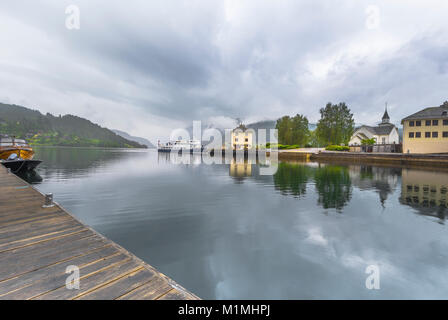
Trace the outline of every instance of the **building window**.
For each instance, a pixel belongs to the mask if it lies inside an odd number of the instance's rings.
[[[438,132],[432,132],[432,137],[434,138],[438,138]]]
[[[444,138],[448,138],[448,132],[443,132],[443,136]]]
[[[414,132],[409,132],[409,138],[414,138]]]
[[[415,124],[414,121],[410,121],[409,124],[409,126],[414,127]]]
[[[415,135],[416,138],[421,138],[421,132],[416,132]]]
[[[433,126],[438,126],[438,120],[433,120],[432,123]]]
[[[448,120],[443,120],[443,124],[444,126],[448,125]]]
[[[426,120],[425,125],[427,126],[431,126],[431,120]]]
[[[431,136],[431,132],[425,132],[425,138],[430,138]]]
[[[248,142],[248,138],[245,138],[245,142]]]
[[[386,144],[386,139],[384,136],[382,139],[382,144]]]
[[[235,142],[238,142],[238,138],[235,138]]]
[[[416,126],[421,126],[421,121],[416,121],[415,125],[416,123]]]

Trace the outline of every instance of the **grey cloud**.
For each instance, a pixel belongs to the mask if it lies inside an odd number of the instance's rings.
[[[21,1],[0,4],[1,12],[5,26],[0,32],[1,37],[14,36],[15,41],[6,48],[10,55],[0,51],[0,79],[11,79],[11,87],[21,86],[20,90],[0,89],[0,96],[13,102],[28,101],[44,109],[48,106],[62,113],[73,113],[88,117],[89,113],[103,114],[104,121],[120,129],[119,116],[110,113],[120,111],[139,122],[142,117],[162,119],[180,121],[190,125],[192,120],[223,116],[247,119],[274,119],[284,114],[304,113],[313,121],[318,120],[318,110],[329,101],[346,101],[354,112],[357,122],[372,123],[381,112],[385,102],[389,102],[393,119],[398,123],[400,118],[425,106],[438,104],[447,99],[448,76],[446,24],[442,13],[447,3],[433,0],[439,9],[425,16],[420,15],[424,4],[414,1],[376,1],[381,13],[381,28],[372,31],[365,28],[365,10],[371,1],[279,1],[258,1],[136,1],[131,5],[121,2],[99,1],[36,1],[32,3]],[[64,27],[65,7],[73,3],[81,8],[81,30],[69,31]],[[160,133],[150,131],[149,135],[155,136]],[[141,126],[140,132],[148,130]],[[133,114],[130,109],[139,110]]]

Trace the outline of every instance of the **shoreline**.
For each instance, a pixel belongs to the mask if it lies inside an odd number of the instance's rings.
[[[363,163],[376,164],[393,165],[427,167],[448,168],[448,154],[409,154],[387,153],[360,153],[346,152],[326,151],[317,153],[297,152],[290,152],[278,151],[278,160],[295,160],[326,161],[352,163]]]

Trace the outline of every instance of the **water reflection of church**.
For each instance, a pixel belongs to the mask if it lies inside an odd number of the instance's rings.
[[[447,212],[448,174],[447,172],[439,172],[425,171],[413,169],[403,169],[402,174],[402,193],[400,199],[400,203],[410,206],[418,210],[421,214],[438,217],[443,220],[445,219]]]
[[[402,169],[400,168],[377,167],[362,165],[350,165],[349,168],[350,177],[353,185],[362,190],[366,190],[373,189],[377,191],[379,195],[380,201],[383,206],[389,195],[393,193],[398,184]]]

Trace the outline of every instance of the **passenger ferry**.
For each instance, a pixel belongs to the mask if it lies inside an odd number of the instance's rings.
[[[200,141],[198,140],[176,140],[176,141],[163,144],[159,141],[158,144],[158,152],[181,152],[183,151],[193,153],[199,153],[203,151],[203,146],[202,146]]]

